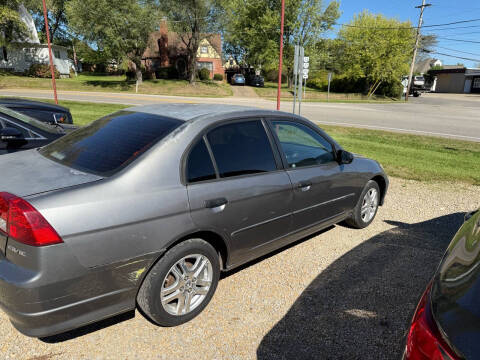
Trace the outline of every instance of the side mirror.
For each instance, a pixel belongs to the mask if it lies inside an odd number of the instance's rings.
[[[7,128],[0,129],[0,140],[6,142],[19,141],[24,140],[24,137],[22,132],[16,128],[6,127]]]
[[[338,150],[337,153],[337,157],[339,164],[348,164],[352,163],[354,159],[354,155],[351,153],[347,151],[343,150]]]

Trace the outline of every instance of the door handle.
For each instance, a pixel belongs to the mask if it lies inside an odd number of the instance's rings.
[[[302,181],[297,184],[297,188],[301,189],[303,191],[307,191],[311,188],[312,184],[312,182],[310,181]]]
[[[208,208],[217,208],[227,204],[228,202],[229,201],[225,198],[215,198],[217,199],[213,199],[207,200],[205,202],[205,207]]]

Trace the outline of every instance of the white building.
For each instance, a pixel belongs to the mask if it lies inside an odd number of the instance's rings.
[[[49,64],[48,46],[45,44],[40,44],[37,31],[31,16],[22,4],[19,9],[20,16],[26,25],[29,31],[29,35],[25,38],[21,39],[7,47],[0,48],[0,69],[10,70],[16,72],[23,72],[29,69],[32,64]],[[70,73],[70,69],[73,69],[73,61],[68,58],[67,48],[52,44],[52,51],[53,61],[56,68],[60,73],[62,77],[68,77]]]

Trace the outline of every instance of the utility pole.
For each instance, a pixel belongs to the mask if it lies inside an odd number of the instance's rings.
[[[276,110],[280,110],[281,87],[282,77],[282,73],[283,51],[283,46],[284,24],[285,2],[285,0],[281,0],[281,19],[280,38],[280,42],[279,47],[280,45],[279,56],[279,61],[278,82],[277,97],[277,101]]]
[[[46,4],[45,0],[43,0],[43,7],[45,26],[47,40],[49,57],[50,66],[52,81],[52,85],[54,93],[54,99],[56,104],[58,105],[58,101],[57,94],[55,77],[53,60],[51,44],[49,31],[48,18]]]
[[[416,6],[415,8],[421,8],[419,20],[417,28],[416,38],[415,45],[412,62],[411,64],[408,81],[407,90],[405,97],[405,101],[408,101],[408,99],[410,91],[412,84],[413,73],[414,69],[417,52],[420,38],[420,30],[422,26],[423,20],[423,14],[425,7],[431,6],[433,4],[426,4],[425,1],[427,0],[422,0],[422,5],[420,6]]]

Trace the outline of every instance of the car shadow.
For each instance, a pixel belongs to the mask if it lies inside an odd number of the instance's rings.
[[[59,343],[77,338],[93,332],[98,331],[103,329],[117,324],[121,322],[129,320],[135,317],[135,311],[131,310],[97,322],[69,331],[55,335],[41,338],[39,340],[46,343],[52,344]]]
[[[351,250],[333,263],[313,280],[284,316],[263,338],[257,350],[257,359],[400,359],[403,348],[404,334],[419,298],[433,274],[449,242],[463,221],[464,213],[455,213],[426,221],[413,224],[391,221],[385,221],[395,227],[377,235]]]

